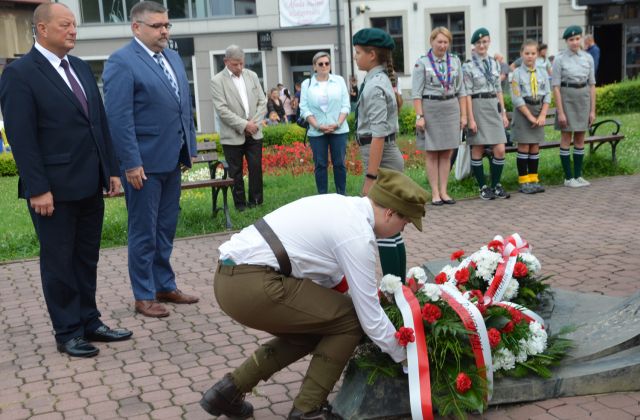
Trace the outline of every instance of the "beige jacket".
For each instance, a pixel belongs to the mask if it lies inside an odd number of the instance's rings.
[[[230,76],[229,70],[225,67],[222,71],[218,72],[211,81],[211,88],[214,108],[219,117],[220,125],[220,144],[235,145],[242,145],[245,141],[245,135],[244,131],[248,121],[245,117],[245,112],[240,95]],[[242,74],[247,91],[250,118],[258,125],[259,131],[252,137],[257,140],[262,138],[261,123],[266,113],[266,105],[267,101],[262,87],[256,73],[244,68]]]

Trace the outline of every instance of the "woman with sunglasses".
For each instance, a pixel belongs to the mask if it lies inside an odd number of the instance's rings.
[[[328,159],[330,154],[333,168],[336,193],[346,195],[346,172],[345,160],[347,140],[349,129],[346,118],[350,111],[350,104],[349,93],[344,79],[340,76],[331,74],[330,55],[326,52],[319,52],[314,55],[312,62],[314,73],[312,77],[303,81],[301,88],[300,115],[309,122],[308,138],[313,154],[315,166],[314,172],[317,189],[319,194],[326,194],[328,190]]]

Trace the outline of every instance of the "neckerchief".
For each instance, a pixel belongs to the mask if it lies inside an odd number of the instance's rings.
[[[427,55],[429,59],[431,65],[438,79],[445,90],[448,91],[452,85],[451,80],[452,74],[451,76],[452,71],[451,64],[451,57],[449,53],[445,53],[446,55],[446,80],[443,73],[439,70],[437,65],[436,65],[432,51],[432,49],[430,49]]]
[[[488,68],[485,68],[485,66],[481,65],[478,59],[477,55],[473,55],[472,58],[475,65],[482,73],[485,77],[489,84],[493,85],[494,81],[494,79],[493,75],[491,71],[491,66],[490,59],[487,55]]]
[[[537,99],[538,93],[538,86],[536,73],[536,69],[535,67],[532,69],[527,68],[530,74],[530,83],[532,96],[536,99]]]

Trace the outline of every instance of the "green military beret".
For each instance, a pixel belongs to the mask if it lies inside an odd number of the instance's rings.
[[[472,35],[471,40],[471,44],[474,44],[482,38],[490,35],[488,30],[484,27],[477,29]]]
[[[573,25],[566,28],[562,36],[565,40],[569,38],[578,35],[582,35],[583,31],[581,27],[577,25]]]
[[[378,28],[366,28],[358,31],[353,37],[352,43],[353,45],[370,46],[378,47],[393,50],[395,47],[395,43],[389,34]]]
[[[380,168],[378,171],[377,179],[374,185],[369,189],[368,196],[372,201],[385,208],[391,209],[408,218],[416,227],[420,231],[422,231],[422,219],[425,214],[425,205],[428,199],[428,193],[414,181],[410,178],[402,173],[394,170]]]

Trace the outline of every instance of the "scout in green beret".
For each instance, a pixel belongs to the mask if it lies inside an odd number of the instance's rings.
[[[481,39],[481,38],[490,36],[489,32],[486,28],[482,27],[478,29],[472,34],[471,40],[471,44],[474,44]]]
[[[375,182],[381,167],[403,172],[404,168],[404,161],[396,142],[396,134],[399,130],[398,119],[398,106],[401,96],[397,90],[397,79],[393,66],[391,52],[395,45],[389,34],[378,28],[366,28],[357,32],[352,39],[355,51],[354,57],[359,70],[367,72],[360,90],[355,110],[356,136],[365,171],[365,176],[361,194],[366,195]],[[380,260],[383,274],[392,274],[404,278],[406,271],[406,253],[403,239],[399,233],[391,238],[386,237],[378,240]]]
[[[406,348],[399,345],[395,337],[396,330],[380,305],[376,277],[376,239],[395,235],[411,223],[421,230],[428,193],[410,178],[397,171],[380,169],[367,197],[350,197],[337,194],[326,194],[306,197],[288,204],[268,214],[254,225],[245,228],[219,247],[219,261],[214,280],[214,292],[221,309],[230,317],[245,326],[273,334],[272,339],[265,342],[239,366],[206,392],[200,402],[201,407],[210,414],[245,419],[253,414],[253,406],[243,397],[261,382],[310,353],[311,361],[289,414],[288,419],[343,419],[332,411],[326,400],[364,333],[397,363],[406,361]],[[265,223],[272,233],[264,236],[258,226]],[[350,296],[343,294],[347,289]]]
[[[596,119],[595,70],[593,58],[590,54],[581,49],[582,33],[582,27],[575,25],[567,27],[563,34],[567,47],[556,56],[552,69],[552,85],[555,98],[556,110],[555,128],[561,131],[561,143],[559,152],[565,178],[564,185],[572,188],[589,186],[590,184],[582,175],[582,169],[584,157],[584,143],[585,133]],[[569,149],[573,142],[573,152]],[[571,157],[573,157],[573,169],[571,165]]]

